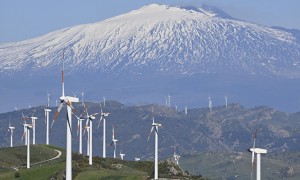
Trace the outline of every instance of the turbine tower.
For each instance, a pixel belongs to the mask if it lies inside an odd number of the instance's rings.
[[[209,107],[211,113],[212,111],[212,101],[210,97],[210,95],[208,99],[209,99]]]
[[[174,144],[174,152],[173,156],[174,160],[177,165],[179,164],[179,160],[180,156],[176,154],[176,147]]]
[[[116,151],[117,141],[119,140],[115,139],[114,132],[114,125],[112,128],[112,140],[111,144],[115,145],[114,146],[114,158],[116,158]]]
[[[155,130],[155,163],[154,161],[155,165],[154,163],[155,168],[154,173],[154,179],[157,180],[158,178],[158,128],[159,126],[160,128],[161,124],[157,123],[154,122],[154,117],[152,117],[153,121],[152,126],[150,133],[148,137],[148,142],[149,140],[153,130]]]
[[[78,124],[77,122],[77,137],[79,134],[79,153],[82,154],[82,121],[86,120],[80,116],[82,116],[82,114],[78,117],[75,113],[74,115],[76,116]]]
[[[49,109],[50,103],[50,95],[48,92],[47,97],[48,102],[47,100],[47,107],[43,110],[45,111],[45,115],[46,131],[46,145],[49,145],[49,114],[51,111],[51,109]]]
[[[11,123],[9,122],[8,132],[10,132],[10,147],[13,147],[13,132],[15,128],[16,127],[11,126]]]
[[[85,126],[85,130],[87,131],[87,156],[89,156],[90,150],[89,151],[90,147],[90,127],[89,126]]]
[[[228,105],[228,100],[226,95],[225,97],[225,106],[227,109]]]
[[[72,129],[72,110],[75,110],[73,106],[72,107],[72,103],[79,102],[79,99],[75,97],[67,96],[65,96],[64,85],[64,52],[63,55],[63,59],[62,78],[62,95],[60,98],[60,103],[56,112],[53,119],[51,127],[51,129],[64,104],[68,105],[67,106],[67,114],[66,133],[66,180],[72,180],[72,133],[71,135]]]
[[[168,95],[168,107],[171,107],[170,101],[171,97],[172,96]]]
[[[185,115],[189,114],[188,113],[188,109],[189,108],[185,107]]]
[[[103,118],[103,158],[106,158],[106,116],[107,118],[110,113],[106,113],[102,111],[102,108],[101,110],[100,117],[98,125],[98,129],[100,125]]]
[[[106,99],[107,98],[103,97],[103,104],[104,108],[106,104]]]
[[[33,136],[33,144],[34,146],[36,144],[35,137],[36,132],[35,134],[36,127],[35,129],[36,125],[36,121],[38,118],[32,115],[30,118],[31,118],[32,122]]]
[[[120,154],[121,160],[124,160],[125,153],[124,155],[123,150],[123,144],[122,142],[120,150]]]
[[[24,126],[26,129],[27,143],[27,169],[31,168],[30,167],[30,128],[34,127],[33,126],[29,124],[24,124]]]
[[[92,158],[93,152],[92,154],[93,147],[92,134],[93,130],[92,132],[93,128],[92,129],[93,125],[93,120],[95,119],[95,115],[99,114],[97,113],[96,113],[89,115],[88,110],[85,105],[86,104],[83,104],[85,109],[86,114],[87,118],[85,127],[86,125],[87,127],[89,123],[89,133],[88,131],[89,137],[89,164],[92,165]]]
[[[24,137],[25,139],[24,144],[27,145],[27,133],[25,125],[26,123],[27,125],[26,120],[30,118],[28,116],[24,116],[23,112],[22,115],[22,120],[24,121],[23,126],[24,130],[23,128],[23,134],[21,140],[22,142]]]

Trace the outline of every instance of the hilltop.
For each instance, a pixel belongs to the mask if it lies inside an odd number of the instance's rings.
[[[117,153],[119,153],[122,145],[123,152],[126,154],[125,159],[132,160],[136,157],[143,159],[150,159],[154,156],[153,152],[154,146],[154,139],[152,136],[147,142],[152,123],[152,114],[156,122],[161,123],[162,127],[159,131],[159,146],[160,158],[168,158],[172,156],[173,152],[173,147],[176,146],[177,153],[181,154],[203,152],[211,151],[216,152],[245,152],[248,148],[252,147],[252,137],[254,132],[258,129],[257,140],[257,145],[262,148],[266,148],[270,152],[294,152],[300,149],[298,141],[300,138],[299,123],[300,113],[286,113],[270,107],[263,106],[247,108],[239,104],[229,104],[228,107],[222,106],[213,107],[212,113],[208,108],[200,108],[188,109],[188,113],[186,116],[184,111],[155,104],[129,106],[115,101],[107,101],[105,107],[102,106],[103,111],[111,113],[107,118],[106,127],[107,157],[113,157],[113,149],[110,145],[113,124],[115,128],[115,138],[119,140],[117,144]],[[22,113],[30,116],[35,108],[36,110],[35,114],[38,118],[37,122],[36,139],[37,143],[45,143],[45,135],[44,110],[40,107],[27,109],[0,114],[1,124],[0,131],[2,135],[0,138],[1,147],[9,146],[9,136],[6,136],[8,123],[11,115],[11,124],[16,127],[14,136],[16,145],[24,144],[21,141],[23,130],[21,123],[20,125]],[[65,130],[66,126],[65,111],[64,107],[61,113],[53,126],[50,137],[50,144],[65,148]],[[102,155],[102,141],[103,127],[101,123],[98,128],[99,117],[96,117],[93,133],[95,155]],[[77,120],[74,116],[73,123],[73,150],[78,152]],[[98,103],[85,103],[90,113],[100,112],[100,107]],[[83,110],[83,107],[79,104],[75,105],[79,115]],[[86,133],[83,140],[83,152],[86,153]],[[52,120],[56,108],[52,107],[52,113],[49,115]],[[153,107],[154,115],[152,112]]]
[[[64,175],[65,167],[65,161],[64,150],[53,146],[35,145],[31,147],[31,161],[33,164],[31,168],[27,170],[23,165],[26,160],[26,147],[24,146],[9,148],[4,148],[0,149],[0,158],[1,156],[0,164],[1,168],[0,179],[12,179],[16,178],[27,179],[62,179],[66,176]],[[153,162],[145,161],[136,162],[134,161],[124,161],[117,159],[112,159],[110,158],[104,159],[97,157],[93,157],[93,166],[88,165],[88,158],[85,156],[77,154],[73,154],[73,177],[78,180],[83,179],[91,179],[95,178],[108,179],[147,179],[151,178],[153,170]],[[190,176],[173,162],[169,160],[159,162],[160,177],[171,179],[202,179],[200,176]],[[54,157],[56,152],[53,150],[56,149],[63,152],[63,155],[59,158],[52,161],[41,163],[37,163]]]

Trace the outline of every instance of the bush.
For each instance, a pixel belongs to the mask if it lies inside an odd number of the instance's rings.
[[[20,176],[20,172],[16,172],[14,176],[15,178],[19,178]]]

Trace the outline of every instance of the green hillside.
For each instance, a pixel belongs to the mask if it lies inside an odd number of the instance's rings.
[[[213,179],[237,179],[246,180],[250,179],[251,165],[251,153],[216,153],[218,152],[210,153],[201,153],[193,155],[185,155],[181,157],[180,164],[183,169],[188,169],[191,174],[200,174],[204,176],[209,177]],[[262,179],[267,179],[278,180],[276,179],[299,180],[300,178],[300,153],[277,153],[279,154],[266,155],[262,155],[261,161],[262,169]],[[256,161],[255,163],[253,171],[254,180],[256,173],[255,174],[256,167]]]
[[[37,180],[48,179],[64,179],[65,163],[65,159],[64,150],[56,147],[41,145],[31,146],[31,163],[33,164],[30,169],[26,169],[26,146],[22,146],[11,148],[4,148],[0,149],[0,179],[28,179],[32,180],[37,179]],[[93,157],[93,166],[88,165],[88,157],[77,154],[73,154],[73,178],[77,180],[96,179],[135,179],[139,180],[144,179],[149,179],[154,176],[152,174],[154,167],[153,162],[147,161],[141,161],[137,162],[133,161],[124,161],[117,159]],[[167,160],[159,162],[159,176],[163,178],[178,179],[203,179],[200,177],[194,176],[190,176],[171,161]],[[62,151],[62,155],[55,160],[43,162],[44,161],[53,158],[59,154],[54,149]]]

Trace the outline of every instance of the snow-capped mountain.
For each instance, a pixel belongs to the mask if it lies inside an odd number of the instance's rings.
[[[236,102],[249,106],[268,105],[288,112],[299,110],[300,88],[298,81],[300,77],[300,30],[289,30],[277,27],[269,27],[239,20],[214,7],[204,6],[199,8],[191,7],[179,7],[153,4],[97,23],[80,25],[55,31],[40,37],[19,42],[0,43],[0,98],[4,103],[0,104],[0,111],[11,110],[16,106],[26,107],[30,104],[45,104],[47,91],[51,93],[54,99],[60,96],[60,75],[62,56],[64,50],[66,74],[66,93],[80,96],[80,92],[86,92],[85,100],[95,101],[103,96],[126,103],[165,103],[165,98],[169,93],[172,97],[172,104],[177,106],[200,107],[207,106],[208,95],[213,99],[213,105],[224,104],[224,94],[229,98],[229,102]]]
[[[200,8],[188,7],[178,7],[153,4],[141,8],[137,10],[96,23],[80,25],[55,31],[40,37],[24,41],[0,44],[0,72],[5,73],[26,70],[34,71],[45,70],[59,67],[63,50],[64,50],[67,67],[73,71],[88,72],[86,71],[104,72],[116,75],[121,73],[140,74],[148,72],[156,72],[171,74],[185,74],[237,72],[245,72],[249,74],[260,74],[277,75],[287,77],[300,77],[300,43],[293,33],[282,30],[235,19],[218,9],[206,6]]]

